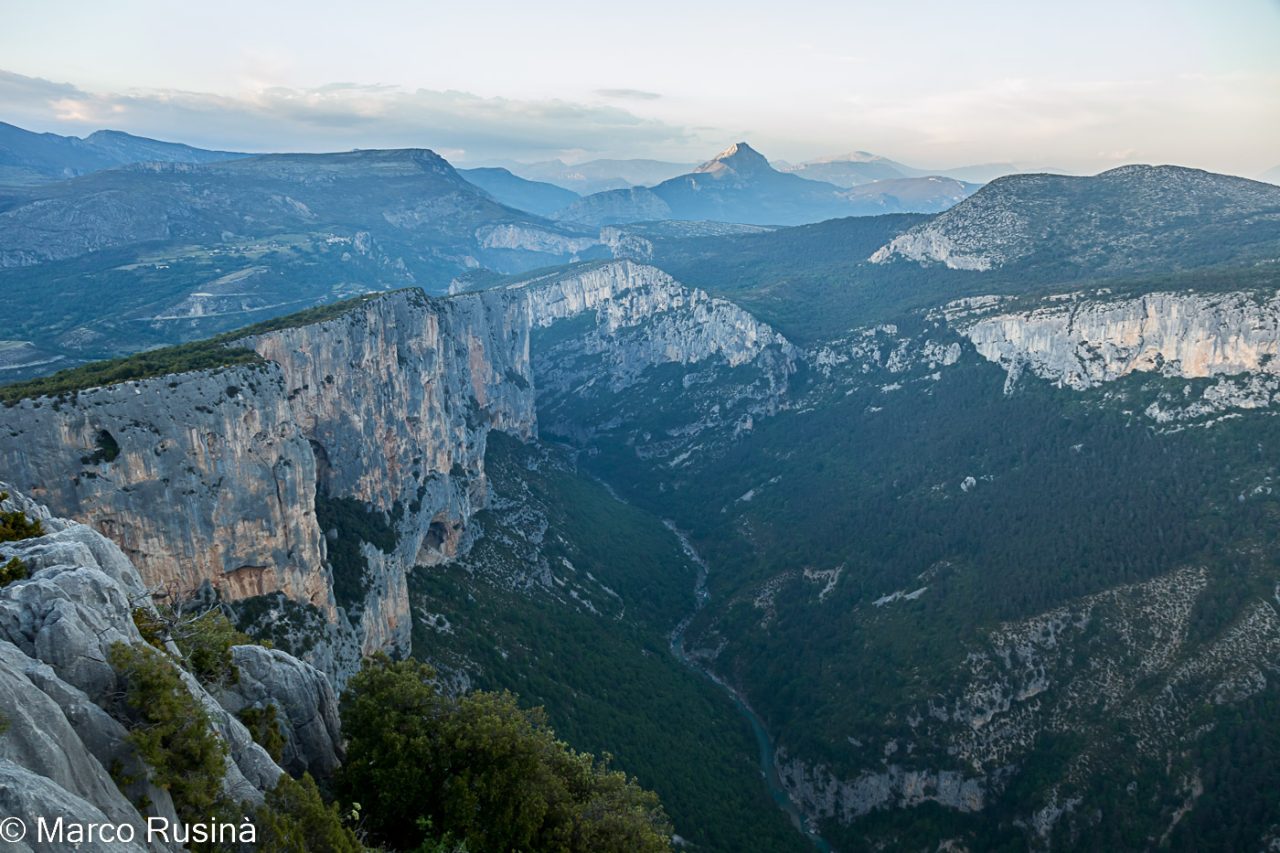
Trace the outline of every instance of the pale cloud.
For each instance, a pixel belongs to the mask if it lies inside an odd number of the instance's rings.
[[[0,110],[5,118],[17,124],[66,133],[79,133],[109,127],[162,138],[182,137],[182,142],[234,150],[339,150],[357,147],[425,147],[465,154],[468,159],[558,156],[561,152],[583,150],[620,156],[689,145],[698,135],[687,128],[634,114],[616,106],[582,104],[560,99],[530,100],[481,96],[459,91],[411,90],[392,85],[337,82],[306,89],[277,86],[261,87],[234,96],[166,89],[143,89],[124,92],[90,92],[71,85],[0,70]]]
[[[845,123],[853,112],[863,136],[896,141],[898,155],[922,164],[942,167],[958,165],[957,156],[1018,160],[1088,170],[1121,162],[1171,162],[1229,169],[1239,160],[1266,162],[1273,141],[1280,136],[1280,74],[1251,73],[1077,82],[1008,78],[966,88],[944,89],[915,97],[880,98],[859,92],[844,103],[845,111],[828,115],[831,124]],[[1232,145],[1228,151],[1221,143],[1225,127],[1233,129]],[[1204,153],[1218,150],[1231,157],[1216,163]],[[1083,140],[1092,140],[1094,146],[1081,146]]]
[[[601,157],[644,157],[696,161],[739,139],[748,139],[768,156],[796,162],[853,149],[870,150],[922,168],[942,169],[975,163],[1014,162],[1026,167],[1092,172],[1127,162],[1175,163],[1252,175],[1277,162],[1274,141],[1280,137],[1280,72],[1188,73],[1085,80],[1005,75],[984,82],[939,84],[909,92],[856,83],[823,105],[805,99],[773,109],[751,102],[743,109],[667,109],[688,100],[633,89],[597,89],[586,94],[618,102],[484,97],[464,91],[406,87],[376,83],[334,82],[306,88],[277,85],[246,86],[232,95],[160,87],[106,92],[0,70],[0,118],[33,129],[78,134],[106,127],[213,148],[250,151],[281,150],[313,151],[392,147],[429,147],[465,164],[507,159],[576,161]],[[638,115],[630,105],[654,114]]]
[[[643,90],[626,88],[608,88],[595,90],[595,94],[601,97],[609,99],[646,101],[659,99],[663,96],[658,93]]]
[[[913,3],[745,0],[650,0],[641,12],[627,4],[593,4],[585,15],[580,0],[497,0],[484,6],[403,0],[366,4],[356,16],[336,0],[221,0],[214,16],[202,5],[149,0],[109,3],[85,0],[8,2],[0,31],[0,64],[29,76],[0,83],[0,117],[42,129],[89,130],[104,125],[226,148],[307,150],[414,145],[466,150],[469,158],[543,159],[574,151],[588,157],[644,156],[692,162],[745,137],[768,156],[796,162],[843,151],[868,150],[925,168],[998,160],[1088,170],[1114,165],[1114,154],[1252,174],[1275,165],[1280,122],[1280,0],[1081,0],[1061,9],[1013,0]]]

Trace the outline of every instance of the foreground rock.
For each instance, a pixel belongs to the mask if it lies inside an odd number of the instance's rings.
[[[0,742],[0,810],[25,819],[30,827],[37,816],[133,825],[143,839],[147,816],[178,820],[170,794],[148,783],[148,772],[126,739],[129,731],[112,715],[121,686],[108,658],[114,644],[146,645],[134,621],[134,609],[152,610],[151,599],[136,569],[114,543],[86,526],[54,517],[44,508],[0,482],[0,493],[10,492],[0,511],[20,510],[42,522],[46,535],[1,545],[4,558],[18,557],[31,574],[0,588],[0,716],[7,728]],[[277,703],[294,767],[332,769],[337,732],[332,693],[322,673],[281,652],[238,649],[236,659],[246,663],[245,691],[256,691],[252,701]],[[191,676],[183,672],[184,685],[208,713],[216,733],[229,749],[221,786],[235,800],[256,805],[284,772],[252,738],[247,729]],[[299,712],[315,708],[329,741]],[[144,850],[146,846],[121,844],[111,849]]]

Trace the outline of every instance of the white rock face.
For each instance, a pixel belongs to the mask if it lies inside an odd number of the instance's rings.
[[[337,698],[327,678],[317,669],[277,649],[269,649],[256,645],[243,645],[232,648],[233,661],[239,672],[238,682],[225,687],[217,698],[226,710],[237,715],[248,708],[261,709],[269,705],[277,708],[277,719],[285,721],[282,730],[285,740],[280,763],[291,775],[298,776],[306,772],[318,779],[330,779],[340,763],[343,753]]]
[[[652,365],[667,363],[693,364],[719,356],[734,368],[752,361],[770,347],[777,347],[793,358],[796,351],[783,336],[736,305],[696,289],[688,289],[657,268],[628,261],[618,261],[564,275],[551,276],[513,285],[510,289],[527,291],[531,325],[542,329],[559,321],[586,313],[596,313],[597,326],[594,351],[605,355],[614,369],[609,376],[616,388]],[[626,346],[615,346],[620,338],[626,336]],[[628,336],[628,331],[641,329],[643,334]]]
[[[1006,252],[996,245],[986,247],[982,250],[966,247],[939,228],[925,226],[900,235],[871,255],[868,261],[879,264],[885,263],[897,257],[919,263],[941,263],[950,269],[985,271],[1003,263],[1007,257]]]
[[[600,241],[608,247],[615,258],[631,258],[641,260],[648,260],[653,257],[654,249],[653,243],[643,236],[629,232],[621,228],[613,226],[607,226],[600,229]]]
[[[878,808],[889,807],[907,808],[931,802],[962,812],[976,812],[983,808],[986,790],[985,779],[967,778],[961,772],[950,770],[911,770],[892,763],[882,770],[865,772],[852,780],[841,780],[825,766],[812,766],[779,750],[779,778],[791,797],[811,819],[835,819],[846,824]]]
[[[524,250],[542,253],[565,255],[573,255],[600,244],[601,240],[591,237],[571,237],[561,233],[519,224],[486,225],[477,230],[476,237],[483,249],[501,249]]]
[[[1136,371],[1159,371],[1167,375],[1190,378],[1247,373],[1280,374],[1276,356],[1280,346],[1280,294],[1262,298],[1248,293],[1203,294],[1187,293],[1153,293],[1139,298],[1047,307],[1027,312],[997,314],[959,325],[959,329],[984,357],[1003,366],[1013,381],[1024,369],[1060,385],[1081,389],[1112,381]]]

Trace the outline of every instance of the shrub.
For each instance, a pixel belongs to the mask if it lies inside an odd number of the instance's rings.
[[[233,662],[231,650],[233,646],[251,643],[251,638],[236,629],[220,608],[214,608],[195,615],[182,607],[163,606],[153,610],[143,607],[134,608],[132,615],[134,623],[145,641],[154,648],[166,651],[166,643],[171,639],[181,653],[180,663],[204,686],[222,686],[238,683],[239,673]]]
[[[221,610],[214,609],[188,621],[177,620],[173,633],[173,640],[183,654],[187,669],[205,686],[235,684],[239,679],[239,672],[233,663],[231,650],[232,646],[252,643],[248,636],[238,631]]]
[[[0,566],[0,589],[15,581],[28,578],[30,574],[29,570],[25,562],[16,556],[9,559]],[[5,558],[0,557],[0,562]]]
[[[174,664],[164,655],[148,647],[117,643],[110,648],[109,660],[121,683],[119,716],[129,731],[127,740],[150,769],[151,783],[170,792],[179,816],[185,821],[206,820],[218,810],[226,807],[222,786],[227,750],[225,743],[214,733],[209,715],[187,688]]]
[[[398,542],[394,522],[403,511],[400,506],[395,507],[390,523],[384,513],[353,498],[335,498],[317,493],[315,506],[316,518],[323,531],[336,531],[337,537],[329,541],[327,547],[328,559],[333,571],[334,596],[337,603],[349,612],[359,609],[369,588],[368,562],[361,548],[362,542],[367,542],[385,553],[393,553]]]
[[[285,739],[280,727],[277,709],[274,704],[268,704],[262,707],[249,707],[242,710],[238,715],[239,720],[246,726],[255,742],[261,746],[278,765],[282,759]]]
[[[326,805],[313,779],[307,774],[297,781],[284,774],[273,789],[267,792],[264,804],[257,810],[254,821],[258,834],[257,840],[258,849],[282,853],[357,853],[364,850],[352,830],[344,826],[336,805]]]
[[[0,511],[0,542],[17,541],[44,535],[45,531],[41,521],[29,519],[23,511]],[[9,492],[0,492],[0,503],[9,498]]]
[[[521,710],[512,694],[479,692],[456,698],[438,695],[430,668],[413,661],[394,663],[383,655],[372,659],[352,680],[344,697],[343,717],[348,757],[337,778],[338,789],[348,800],[360,802],[371,839],[399,850],[435,844],[435,833],[462,840],[469,850],[574,853],[645,853],[669,850],[671,827],[655,795],[640,788],[632,780],[558,741],[539,710]]]
[[[134,623],[145,642],[158,650],[165,651],[165,642],[169,635],[167,623],[153,611],[144,607],[135,607],[132,612],[132,619]]]

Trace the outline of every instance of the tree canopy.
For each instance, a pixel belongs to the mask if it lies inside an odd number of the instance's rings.
[[[433,669],[415,661],[394,662],[382,655],[371,660],[350,683],[342,704],[348,756],[337,780],[340,796],[360,810],[370,841],[396,849],[414,849],[443,837],[459,840],[476,853],[515,851],[558,853],[644,853],[669,850],[672,828],[656,796],[589,754],[576,752],[556,738],[540,710],[520,709],[512,693],[479,691],[457,697],[444,695],[435,688]]]

